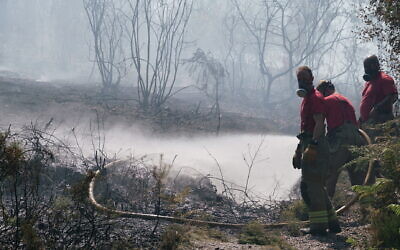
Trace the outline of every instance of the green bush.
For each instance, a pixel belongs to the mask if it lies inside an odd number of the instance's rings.
[[[380,172],[384,178],[378,178],[374,184],[369,186],[354,186],[353,189],[360,194],[361,205],[370,213],[368,217],[371,223],[372,243],[372,247],[385,248],[400,248],[400,181],[400,139],[397,133],[392,132],[400,127],[400,120],[395,120],[387,123],[375,126],[374,128],[376,135],[381,136],[386,139],[378,143],[357,149],[353,150],[360,157],[350,163],[355,163],[362,160],[366,161],[378,160],[381,164]]]
[[[301,200],[294,200],[288,207],[282,211],[280,216],[282,221],[284,221],[289,223],[287,227],[286,228],[290,235],[293,236],[300,236],[300,230],[301,224],[299,224],[300,221],[304,221],[308,220],[308,209],[304,202]]]
[[[400,249],[400,216],[396,214],[389,208],[383,209],[376,209],[372,214],[372,224],[371,226],[373,239],[373,243],[380,248],[389,248]]]
[[[306,205],[303,200],[296,200],[289,204],[288,207],[281,212],[281,217],[282,221],[288,221],[299,220],[304,221],[308,220],[308,209]]]
[[[265,230],[261,224],[255,222],[251,222],[245,226],[241,234],[240,233],[239,242],[241,244],[249,244],[266,245],[270,243],[270,241],[267,236],[267,234]]]

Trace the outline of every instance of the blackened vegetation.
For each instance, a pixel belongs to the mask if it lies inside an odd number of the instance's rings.
[[[57,86],[51,84],[13,78],[0,77],[0,98],[11,107],[3,110],[7,119],[14,119],[15,114],[25,113],[34,114],[41,112],[47,113],[56,120],[62,120],[66,117],[57,110],[62,109],[73,119],[84,113],[91,117],[96,113],[100,114],[110,122],[131,126],[135,124],[142,125],[155,132],[184,133],[203,133],[214,132],[220,120],[220,129],[221,133],[230,132],[249,132],[284,131],[297,129],[297,124],[291,122],[277,121],[273,118],[266,118],[251,112],[229,110],[221,110],[222,120],[216,119],[215,106],[212,110],[210,107],[214,104],[213,100],[203,101],[197,97],[178,98],[173,96],[167,103],[165,107],[153,113],[143,111],[136,103],[135,89],[131,87],[120,86],[119,90],[113,98],[107,98],[99,92],[93,91],[93,87],[85,86],[61,84]],[[235,106],[232,102],[221,103],[220,106],[229,107]],[[235,101],[239,107],[242,103],[240,99]]]
[[[201,90],[205,93],[207,97],[213,100],[214,104],[212,105],[210,113],[214,113],[213,112],[215,108],[215,114],[217,121],[217,124],[216,132],[218,136],[220,130],[221,124],[221,107],[220,109],[221,87],[223,86],[225,77],[227,73],[222,63],[221,63],[211,55],[207,55],[203,50],[197,48],[197,50],[190,59],[186,60],[189,65],[189,71],[191,75],[197,77],[196,84]]]
[[[87,202],[87,185],[90,179],[90,172],[86,175],[77,172],[80,160],[69,147],[50,134],[32,126],[17,133],[8,131],[0,135],[0,244],[2,248],[45,249],[67,249],[81,247],[88,249],[110,248],[112,246],[127,247],[152,245],[151,239],[148,239],[147,224],[138,226],[138,221],[132,222],[97,213]],[[90,168],[97,168],[93,164]]]
[[[166,237],[161,237],[169,223],[159,221],[147,221],[131,218],[120,218],[116,216],[97,212],[88,201],[88,185],[93,175],[92,171],[104,167],[103,160],[85,159],[71,148],[55,137],[49,127],[38,129],[35,124],[16,132],[10,129],[0,134],[0,245],[4,248],[27,249],[58,249],[65,248],[106,249],[115,248],[122,249],[138,247],[145,248],[157,248]],[[151,164],[144,158],[132,159],[129,165],[124,165],[109,171],[97,186],[96,197],[100,202],[108,207],[129,211],[175,216],[223,222],[244,223],[256,220],[269,223],[279,216],[279,204],[272,201],[267,204],[254,200],[250,202],[251,196],[247,194],[246,202],[232,195],[239,187],[225,182],[226,189],[222,194],[218,193],[209,176],[190,177],[171,172],[172,163],[168,165],[161,157],[158,164]]]
[[[277,220],[280,205],[272,200],[264,200],[252,195],[250,191],[218,177],[198,175],[193,177],[170,171],[173,165],[164,163],[161,158],[157,165],[146,163],[144,159],[132,159],[129,164],[123,162],[111,168],[105,169],[101,179],[97,183],[94,194],[98,202],[112,209],[149,214],[153,214],[227,223],[246,223],[257,219],[266,223]],[[223,187],[220,193],[214,184],[220,182]]]

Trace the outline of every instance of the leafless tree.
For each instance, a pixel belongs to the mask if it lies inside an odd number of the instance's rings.
[[[297,1],[287,1],[270,0],[256,1],[251,5],[245,6],[237,0],[231,0],[255,45],[260,71],[263,76],[263,82],[264,100],[267,104],[270,100],[271,89],[275,81],[283,76],[287,76],[290,87],[292,90],[294,81],[292,72],[294,68],[302,64],[307,64],[313,67],[318,67],[326,54],[342,39],[342,35],[345,19],[339,22],[340,12],[343,2],[342,0],[337,0],[331,1],[325,0],[311,1],[307,0]],[[334,23],[337,28],[333,29]]]
[[[128,24],[126,28],[129,36],[130,54],[137,77],[139,103],[144,110],[154,109],[158,109],[172,96],[180,64],[181,53],[184,45],[184,38],[188,22],[191,15],[193,3],[192,0],[126,0],[129,10],[124,13]]]
[[[361,70],[362,66],[363,55],[365,55],[362,50],[356,37],[352,38],[354,39],[349,39],[343,46],[346,56],[343,58],[344,64],[348,65],[349,70],[342,75],[342,76],[337,79],[336,85],[339,85],[339,91],[342,91],[352,98],[357,107],[361,100],[361,93],[363,85],[362,74]],[[340,85],[343,87],[340,90]],[[344,84],[339,84],[342,82]]]
[[[93,36],[94,59],[100,74],[103,86],[102,90],[103,94],[109,93],[118,86],[121,80],[126,74],[126,68],[125,61],[123,57],[122,41],[123,33],[123,27],[120,16],[117,9],[116,1],[112,0],[83,0],[84,7],[90,26],[90,30]]]
[[[211,109],[211,113],[215,110],[216,117],[218,122],[216,132],[218,136],[221,124],[221,110],[220,106],[221,92],[221,87],[223,86],[226,73],[225,69],[221,62],[216,59],[211,56],[213,55],[207,55],[202,49],[197,49],[196,51],[190,59],[186,60],[186,63],[189,63],[189,71],[191,75],[197,77],[196,83],[203,92],[214,101],[214,103]]]
[[[226,81],[230,91],[230,94],[234,96],[243,93],[243,87],[245,74],[244,71],[244,54],[246,46],[245,42],[239,42],[237,35],[240,31],[238,31],[238,23],[240,22],[240,18],[232,13],[228,13],[225,17],[223,21],[223,27],[226,34],[226,53],[225,57],[223,61],[225,69],[230,73],[226,75],[227,81]]]

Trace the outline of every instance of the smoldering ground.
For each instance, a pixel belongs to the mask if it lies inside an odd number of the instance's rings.
[[[169,163],[173,162],[173,168],[175,175],[178,170],[183,174],[192,175],[209,175],[220,178],[222,177],[227,181],[243,187],[245,186],[249,174],[248,186],[250,190],[266,198],[281,199],[286,199],[292,186],[299,177],[300,173],[291,167],[291,156],[296,146],[297,140],[294,136],[276,135],[246,134],[225,134],[217,137],[213,136],[156,136],[135,127],[115,126],[103,132],[99,137],[95,134],[95,141],[101,140],[104,145],[104,149],[110,156],[114,155],[122,159],[130,155],[137,157],[147,156],[151,164],[157,165],[161,154],[165,162]],[[88,142],[93,133],[89,134],[80,134],[86,148],[91,146]]]
[[[296,146],[297,140],[294,136],[280,135],[244,134],[224,134],[217,137],[213,135],[157,135],[143,127],[135,126],[117,125],[107,128],[93,120],[70,127],[54,124],[54,134],[73,148],[80,151],[88,158],[93,158],[96,151],[100,151],[110,159],[126,159],[130,157],[146,159],[146,165],[158,165],[161,154],[165,163],[173,163],[171,174],[174,175],[178,173],[195,176],[211,176],[219,179],[222,177],[226,182],[233,183],[239,187],[245,187],[247,182],[249,190],[265,198],[280,199],[287,199],[290,189],[299,177],[300,173],[291,167],[291,156]],[[220,185],[219,181],[215,181],[216,186]]]
[[[262,135],[260,130],[256,133],[242,132],[236,131],[235,133],[225,132],[218,137],[213,133],[208,134],[193,131],[184,135],[170,132],[159,132],[155,134],[153,129],[148,122],[137,119],[128,118],[129,114],[110,114],[99,109],[99,104],[94,101],[90,101],[91,95],[90,87],[79,86],[79,92],[73,85],[63,86],[52,86],[46,83],[17,82],[14,78],[11,83],[2,82],[3,95],[0,96],[0,103],[2,104],[0,126],[6,128],[10,125],[14,128],[19,128],[31,124],[36,124],[40,127],[46,126],[49,122],[54,134],[68,145],[82,151],[85,157],[93,159],[95,151],[100,149],[111,159],[124,159],[131,155],[137,158],[144,156],[157,162],[161,153],[168,164],[176,156],[173,166],[173,171],[191,175],[209,175],[226,180],[242,187],[248,182],[248,188],[264,197],[270,197],[282,199],[287,198],[288,192],[300,174],[291,167],[291,155],[295,148],[297,140],[294,136],[276,135]],[[249,174],[249,164],[253,161],[252,168]],[[259,153],[255,154],[260,145]]]

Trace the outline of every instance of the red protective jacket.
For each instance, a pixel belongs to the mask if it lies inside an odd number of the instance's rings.
[[[337,93],[331,95],[324,98],[326,121],[327,121],[328,131],[331,131],[336,128],[342,125],[347,121],[352,123],[357,126],[357,122],[354,108],[350,101],[345,97]]]
[[[364,121],[368,120],[369,114],[373,107],[384,99],[388,95],[397,93],[397,90],[393,78],[381,71],[377,79],[366,82],[364,89],[362,93],[362,98],[360,106],[360,112],[361,120]],[[389,104],[381,110],[388,113],[392,112],[393,104]]]
[[[312,134],[315,126],[315,122],[313,116],[316,114],[325,114],[324,98],[322,94],[314,89],[308,93],[304,98],[301,104],[301,131],[304,131]]]

